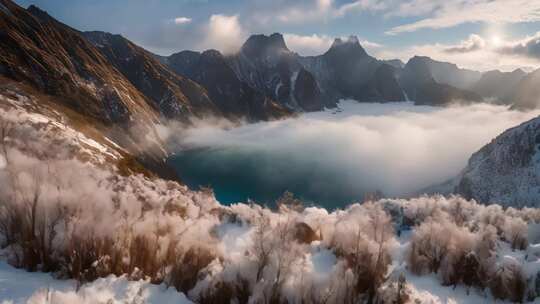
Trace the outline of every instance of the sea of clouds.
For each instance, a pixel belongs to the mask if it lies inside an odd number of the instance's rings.
[[[234,176],[243,171],[250,170],[248,179],[255,179],[264,187],[275,190],[290,184],[293,190],[305,191],[315,197],[349,199],[360,199],[363,193],[379,190],[388,196],[407,196],[431,185],[442,182],[457,175],[466,165],[468,157],[505,130],[540,115],[538,110],[525,112],[514,110],[506,106],[488,104],[458,105],[444,108],[414,105],[408,102],[379,104],[342,101],[339,110],[309,113],[285,120],[248,124],[237,127],[224,127],[218,124],[202,124],[181,132],[172,140],[177,146],[177,151],[195,149],[205,152],[193,166],[200,166],[221,176]]]

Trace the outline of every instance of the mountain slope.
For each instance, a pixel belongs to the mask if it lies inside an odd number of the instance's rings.
[[[313,74],[318,81],[325,98],[334,102],[342,98],[349,98],[357,100],[361,102],[370,101],[404,101],[405,97],[396,79],[397,70],[394,71],[395,67],[387,65],[368,55],[359,42],[357,37],[352,36],[344,40],[339,38],[335,40],[330,48],[327,52],[320,56],[304,57],[299,59],[305,68]]]
[[[519,83],[527,74],[522,69],[517,69],[511,72],[503,72],[496,70],[490,71],[483,73],[481,79],[470,89],[473,91],[486,98],[495,98],[498,102],[507,103],[510,101],[511,95]]]
[[[521,79],[517,85],[513,89],[511,93],[509,98],[513,103],[514,107],[522,109],[527,109],[536,108],[540,107],[540,68],[530,73]]]
[[[434,80],[438,83],[449,85],[459,89],[466,90],[476,83],[481,77],[482,73],[476,71],[465,69],[459,68],[456,64],[445,62],[437,61],[425,56],[416,56],[412,59],[424,61],[427,65],[432,75]]]
[[[174,73],[164,66],[157,60],[150,53],[121,36],[102,32],[86,32],[82,34],[99,49],[113,66],[125,76],[137,89],[151,100],[151,104],[161,115],[171,118],[187,119],[191,115],[205,116],[205,114],[218,115],[218,111],[208,96],[206,90],[196,83]]]
[[[444,105],[456,101],[464,101],[469,102],[478,101],[482,101],[482,97],[468,90],[463,90],[451,85],[448,80],[454,77],[460,78],[457,76],[450,76],[442,77],[443,73],[440,71],[449,70],[453,70],[453,65],[437,62],[427,57],[415,56],[409,60],[403,69],[400,74],[399,80],[402,86],[407,93],[408,98],[419,104],[438,105]],[[456,75],[459,75],[457,67],[455,67]]]
[[[161,121],[162,117],[154,105],[153,101],[142,93],[116,68],[109,62],[108,58],[79,32],[59,22],[35,6],[31,6],[26,10],[8,0],[0,0],[4,8],[0,12],[0,24],[2,38],[0,40],[0,76],[7,77],[3,84],[17,87],[32,96],[39,95],[62,107],[66,107],[84,119],[79,120],[81,124],[90,124],[97,127],[99,133],[108,138],[123,149],[132,157],[150,169],[165,177],[175,176],[165,166],[164,159],[167,154],[154,126]]]
[[[496,138],[490,143],[472,155],[466,167],[454,182],[455,186],[454,192],[462,195],[467,198],[471,198],[484,203],[497,203],[507,206],[519,207],[524,206],[536,207],[540,206],[540,116],[517,127],[508,130]]]
[[[320,91],[319,86],[314,77],[305,75],[309,71],[303,71],[303,77],[302,81],[296,84],[297,77],[303,68],[296,55],[288,49],[281,34],[276,33],[269,36],[263,35],[254,35],[248,38],[241,48],[238,54],[227,57],[227,61],[239,79],[266,96],[278,102],[282,105],[289,108],[304,111],[320,110],[324,108],[326,100],[320,97]],[[303,91],[299,94],[297,90]],[[307,108],[302,107],[307,104]]]
[[[209,50],[202,53],[190,51],[183,51],[162,59],[168,67],[176,73],[192,79],[203,86],[207,89],[212,100],[217,108],[225,115],[232,118],[244,117],[251,121],[262,120],[266,120],[283,117],[289,115],[290,111],[278,103],[248,85],[247,83],[240,80],[232,69],[228,64],[225,57],[217,51],[213,50]]]
[[[131,116],[143,121],[149,121],[156,120],[157,116],[148,104],[146,98],[119,73],[111,66],[98,50],[76,31],[58,22],[34,6],[30,6],[27,11],[8,0],[0,0],[8,12],[0,11],[0,27],[4,30],[0,41],[0,72],[4,75],[14,79],[27,82],[44,92],[59,97],[64,103],[81,112],[106,122],[116,122],[125,123],[129,121]]]

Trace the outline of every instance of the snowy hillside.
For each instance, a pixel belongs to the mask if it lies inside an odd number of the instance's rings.
[[[30,106],[35,98],[4,94],[0,115],[2,129],[0,181],[4,186],[0,190],[0,244],[2,248],[0,267],[0,303],[166,303],[170,301],[257,303],[272,301],[279,303],[321,303],[367,302],[394,303],[399,297],[403,303],[492,303],[495,298],[511,301],[538,299],[539,255],[538,250],[540,209],[503,209],[498,205],[484,206],[458,198],[424,197],[408,200],[384,200],[355,205],[331,213],[322,208],[304,206],[288,193],[277,202],[279,208],[275,210],[252,204],[220,205],[209,190],[194,192],[177,183],[121,170],[123,152],[99,133],[81,132],[89,126],[70,123],[63,114]],[[38,272],[26,273],[23,269]]]
[[[540,207],[540,117],[532,120],[505,132],[473,155],[470,159],[468,164],[460,176],[455,179],[455,192],[472,199],[487,203],[499,203],[505,206],[523,207],[521,206]]]

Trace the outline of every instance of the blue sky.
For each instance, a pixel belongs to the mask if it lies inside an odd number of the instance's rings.
[[[35,4],[63,22],[80,30],[99,30],[121,34],[138,44],[156,53],[164,55],[186,49],[201,50],[213,48],[226,52],[234,52],[250,34],[282,32],[290,49],[305,55],[312,55],[324,52],[335,37],[357,35],[370,54],[384,59],[399,58],[405,61],[413,55],[425,55],[441,60],[454,62],[463,67],[484,70],[496,68],[508,71],[518,67],[535,68],[540,66],[540,33],[540,0],[226,0],[69,0],[16,0],[21,6]]]

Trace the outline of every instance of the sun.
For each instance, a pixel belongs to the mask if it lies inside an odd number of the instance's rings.
[[[501,46],[503,42],[502,38],[498,35],[493,35],[490,40],[491,40],[492,45],[496,47],[497,47]]]

